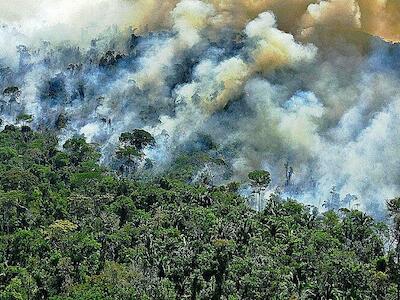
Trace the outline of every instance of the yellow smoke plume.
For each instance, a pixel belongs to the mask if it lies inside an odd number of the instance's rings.
[[[253,20],[262,12],[271,11],[276,16],[278,28],[296,35],[302,32],[312,33],[314,26],[322,28],[327,27],[331,31],[336,28],[340,31],[359,31],[380,37],[387,40],[396,42],[400,40],[400,1],[396,0],[203,0],[202,2],[212,5],[219,17],[218,21],[214,22],[215,27],[229,26],[239,31],[244,29],[249,21]],[[173,25],[171,13],[178,4],[186,1],[169,0],[165,1],[153,0],[133,0],[135,11],[133,15],[133,25],[138,27],[141,31],[154,30],[161,28],[168,28]]]

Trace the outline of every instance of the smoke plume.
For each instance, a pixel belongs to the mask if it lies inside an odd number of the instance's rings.
[[[268,169],[272,175],[274,187],[279,186],[285,194],[320,207],[329,196],[333,185],[341,196],[356,195],[361,208],[373,212],[382,211],[385,200],[400,194],[400,145],[397,136],[400,129],[399,63],[400,49],[400,2],[393,0],[234,0],[230,1],[198,0],[96,0],[92,1],[64,0],[17,0],[0,4],[0,109],[4,126],[15,122],[20,113],[32,114],[32,127],[57,129],[61,142],[76,134],[81,134],[101,148],[104,163],[111,163],[120,133],[141,127],[156,136],[156,148],[146,149],[146,154],[154,163],[154,172],[163,172],[181,153],[200,148],[211,156],[221,158],[228,172],[218,180],[243,180],[248,172],[257,168]],[[285,165],[294,171],[288,181]],[[219,148],[203,146],[210,140]]]

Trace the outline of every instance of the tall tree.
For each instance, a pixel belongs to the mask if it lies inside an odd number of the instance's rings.
[[[262,209],[262,203],[261,205],[262,199],[262,193],[263,189],[266,189],[270,183],[271,180],[269,172],[264,170],[254,170],[248,174],[248,178],[250,179],[252,187],[253,187],[256,198],[256,202],[258,212]]]
[[[155,145],[155,140],[153,136],[148,132],[144,130],[140,129],[135,129],[131,132],[125,132],[120,135],[119,139],[120,143],[119,147],[116,152],[116,155],[118,159],[124,160],[123,165],[119,168],[125,173],[130,174],[136,169],[137,165],[142,159],[144,155],[143,151],[146,147]]]

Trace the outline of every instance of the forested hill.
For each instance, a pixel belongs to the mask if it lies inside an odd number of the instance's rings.
[[[35,132],[28,127],[6,126],[0,137],[0,299],[216,299],[396,299],[398,266],[393,244],[389,242],[389,228],[360,211],[350,210],[331,211],[321,214],[295,201],[272,196],[263,212],[254,212],[235,191],[236,184],[214,187],[203,184],[189,184],[170,175],[149,180],[128,179],[97,164],[99,156],[94,147],[78,137],[66,142],[59,152],[57,139],[52,134]],[[392,200],[388,209],[394,214],[399,211],[399,200]]]

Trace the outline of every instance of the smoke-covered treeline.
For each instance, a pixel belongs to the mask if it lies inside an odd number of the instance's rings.
[[[0,2],[0,107],[3,124],[31,121],[37,129],[57,129],[62,142],[76,134],[83,134],[89,141],[100,145],[104,163],[110,163],[121,133],[137,128],[148,130],[156,139],[156,146],[145,151],[156,173],[164,170],[182,153],[210,141],[218,147],[202,149],[224,161],[230,179],[242,179],[251,169],[261,168],[268,169],[275,179],[274,186],[285,185],[284,192],[295,194],[306,202],[319,205],[328,197],[332,187],[343,197],[347,194],[357,195],[362,208],[371,211],[383,208],[384,200],[399,194],[399,142],[397,137],[400,126],[399,67],[400,46],[389,41],[399,40],[399,3],[392,0],[270,1],[207,1],[193,0],[171,1],[112,1],[108,0],[84,1],[32,1]],[[33,119],[20,117],[31,114]]]
[[[28,127],[8,125],[0,134],[0,300],[9,300],[146,299],[168,300],[183,299],[215,300],[310,299],[320,300],[335,299],[397,299],[400,294],[399,270],[400,240],[400,197],[387,202],[388,216],[393,222],[393,227],[375,220],[367,214],[358,210],[345,208],[319,213],[317,208],[272,194],[263,211],[251,210],[247,200],[237,194],[238,185],[233,182],[213,187],[202,182],[191,184],[172,176],[164,175],[147,180],[138,180],[119,176],[113,171],[98,164],[99,153],[81,137],[70,138],[59,151],[57,138],[50,132],[35,132]],[[247,175],[258,197],[271,178],[267,171],[256,170]]]

